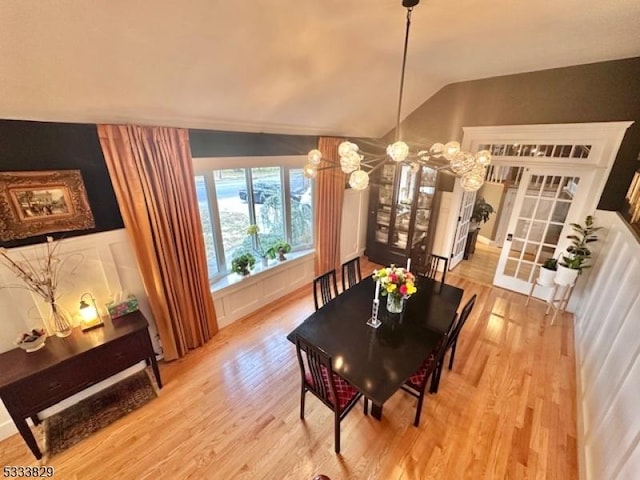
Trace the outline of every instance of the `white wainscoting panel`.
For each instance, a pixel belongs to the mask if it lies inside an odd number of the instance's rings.
[[[314,253],[310,253],[297,258],[292,258],[276,265],[263,272],[254,273],[242,279],[234,275],[231,279],[234,283],[213,292],[213,296],[216,312],[218,326],[222,328],[272,302],[306,285],[310,286],[314,276]]]
[[[575,338],[576,348],[578,423],[578,445],[581,480],[628,480],[640,478],[640,347],[640,242],[628,226],[617,213],[597,211],[595,216],[598,225],[606,228],[599,235],[599,254],[588,276],[580,280],[581,289],[575,303]]]

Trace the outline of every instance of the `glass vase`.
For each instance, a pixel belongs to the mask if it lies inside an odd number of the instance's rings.
[[[70,335],[72,331],[72,328],[68,314],[55,302],[51,302],[50,307],[49,324],[53,329],[56,336],[61,337],[66,337]]]
[[[387,294],[387,311],[390,313],[401,313],[403,309],[404,305],[404,297],[397,295],[391,294]]]

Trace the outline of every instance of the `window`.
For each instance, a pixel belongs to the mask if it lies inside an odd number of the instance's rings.
[[[257,224],[260,230],[260,239],[264,249],[279,240],[284,240],[291,244],[293,251],[311,248],[313,244],[313,221],[312,186],[311,181],[305,178],[299,165],[304,164],[304,157],[250,157],[246,158],[194,158],[195,182],[205,244],[210,280],[223,275],[230,271],[232,260],[236,255],[247,252],[255,253],[255,240],[246,233],[249,225]]]
[[[480,144],[478,150],[489,150],[493,156],[528,156],[559,158],[588,158],[591,150],[591,145],[531,145],[509,144]]]

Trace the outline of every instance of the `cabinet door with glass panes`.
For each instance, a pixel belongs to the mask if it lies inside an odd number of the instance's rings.
[[[425,167],[388,163],[381,168],[374,184],[371,189],[367,252],[368,257],[375,262],[383,264],[404,264],[410,253],[415,250],[416,246],[428,243],[431,230],[433,200],[436,193],[437,170]]]

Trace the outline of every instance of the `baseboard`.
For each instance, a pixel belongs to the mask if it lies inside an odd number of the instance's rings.
[[[477,240],[477,242],[481,243],[486,245],[495,246],[495,241],[481,235],[478,235]]]

